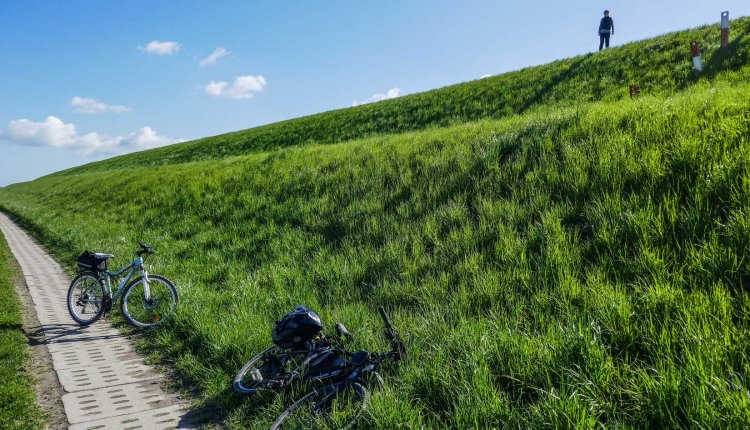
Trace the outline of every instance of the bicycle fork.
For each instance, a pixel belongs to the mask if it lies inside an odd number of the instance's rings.
[[[142,272],[142,282],[144,294],[144,299],[147,304],[151,304],[151,295],[147,270],[143,269]]]
[[[106,291],[103,297],[102,296],[101,306],[103,309],[103,316],[108,315],[111,310],[113,305],[111,281],[109,277],[107,277],[104,283],[106,287]]]

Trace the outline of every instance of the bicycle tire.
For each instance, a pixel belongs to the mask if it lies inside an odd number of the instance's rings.
[[[355,401],[359,404],[356,411],[338,420],[344,420],[344,425],[336,424],[332,425],[339,430],[349,430],[358,420],[367,408],[369,397],[369,392],[365,386],[358,382],[351,383],[338,383],[317,388],[296,401],[283,412],[271,426],[269,430],[280,430],[290,417],[294,417],[306,423],[296,423],[295,428],[315,429],[320,428],[332,428],[331,424],[324,422],[330,412],[330,408],[339,400],[342,394],[353,395]],[[351,405],[351,399],[345,399],[347,405]]]
[[[149,273],[148,278],[152,296],[152,304],[147,303],[143,300],[134,302],[132,305],[128,304],[128,300],[133,292],[142,284],[142,276],[135,279],[126,287],[121,300],[121,311],[126,320],[132,325],[141,328],[152,327],[163,323],[164,317],[175,309],[178,301],[178,293],[173,283],[163,276],[150,274]],[[167,309],[156,309],[160,300],[170,300]],[[155,292],[157,284],[163,286],[166,291],[159,291]],[[134,316],[137,307],[138,312],[144,310],[143,315]],[[150,310],[149,306],[154,306]],[[142,306],[135,306],[139,304]]]
[[[68,290],[67,299],[67,306],[69,313],[74,321],[79,324],[85,326],[92,324],[100,318],[104,311],[103,301],[106,293],[104,287],[98,275],[94,272],[83,272],[72,281]],[[86,308],[88,304],[93,304],[97,307],[91,318],[82,318],[81,315],[86,313]],[[75,296],[76,289],[80,289],[82,286],[85,290]],[[88,293],[96,294],[95,299],[89,298]],[[81,307],[81,313],[76,311],[76,307]],[[87,304],[81,305],[81,300],[85,300]],[[97,305],[96,300],[99,301]]]
[[[264,379],[259,381],[256,376],[255,380],[258,384],[252,387],[246,386],[249,384],[242,383],[246,375],[252,370],[254,370],[253,375],[255,376],[261,372],[261,368],[268,363],[264,363],[260,366],[256,366],[260,363],[260,360],[265,358],[272,352],[280,351],[280,348],[276,346],[272,346],[255,356],[242,367],[233,380],[233,388],[235,392],[242,394],[252,395],[257,393],[259,389],[265,389],[274,390],[274,384],[264,383],[265,379],[264,375],[259,375]]]

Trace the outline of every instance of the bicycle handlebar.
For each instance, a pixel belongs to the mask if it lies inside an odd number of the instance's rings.
[[[382,306],[378,308],[381,318],[382,319],[387,330],[392,331],[393,329],[390,321],[383,307]]]
[[[385,336],[391,343],[392,347],[392,351],[390,352],[394,354],[395,360],[399,360],[405,357],[406,353],[405,347],[403,342],[393,328],[392,324],[383,307],[381,305],[378,310],[383,321],[385,326]]]
[[[142,249],[136,252],[139,256],[143,254],[156,254],[156,252],[153,248],[148,245],[138,241],[138,244],[141,248]]]

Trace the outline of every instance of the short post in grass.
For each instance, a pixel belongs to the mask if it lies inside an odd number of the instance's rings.
[[[726,11],[721,13],[721,47],[726,48],[729,43],[729,13],[730,12]]]
[[[633,98],[637,98],[640,94],[640,86],[637,84],[632,84],[634,85],[630,85],[630,97]]]
[[[703,70],[703,66],[701,57],[700,44],[698,41],[693,41],[691,44],[691,50],[694,68],[697,72],[701,72]]]

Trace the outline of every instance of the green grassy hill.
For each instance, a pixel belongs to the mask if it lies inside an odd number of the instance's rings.
[[[411,360],[386,372],[386,389],[376,393],[363,428],[662,428],[666,427],[745,428],[750,424],[750,296],[750,98],[750,42],[744,35],[750,20],[735,21],[731,51],[716,51],[718,27],[708,27],[632,44],[605,52],[377,104],[328,113],[114,159],[0,189],[0,207],[17,217],[62,260],[72,263],[83,248],[111,251],[124,263],[139,238],[159,249],[155,270],[175,279],[184,298],[173,321],[143,340],[156,356],[175,368],[183,383],[220,412],[230,428],[265,428],[291,400],[282,397],[245,400],[231,395],[230,379],[243,362],[269,344],[272,323],[300,302],[319,310],[329,326],[339,319],[358,335],[355,347],[384,348],[376,307],[385,306],[408,341]],[[699,37],[705,42],[707,72],[699,77],[691,73],[687,41]],[[635,101],[626,97],[627,85],[636,79],[646,94]]]
[[[689,45],[692,40],[702,41],[707,70],[702,77],[710,79],[720,72],[728,80],[728,72],[741,70],[750,63],[750,45],[735,37],[728,50],[718,50],[719,25],[712,25],[633,43],[605,52],[584,55],[514,72],[377,103],[323,113],[135,154],[128,155],[68,170],[72,174],[85,171],[225,158],[231,156],[303,144],[336,143],[375,135],[417,130],[489,118],[501,118],[526,112],[538,106],[563,105],[601,101],[621,100],[628,97],[629,84],[638,83],[644,93],[666,96],[681,91],[699,79],[692,71]],[[750,31],[750,19],[742,18],[732,22],[732,35],[747,35]],[[736,75],[735,79],[742,80],[745,75]]]

